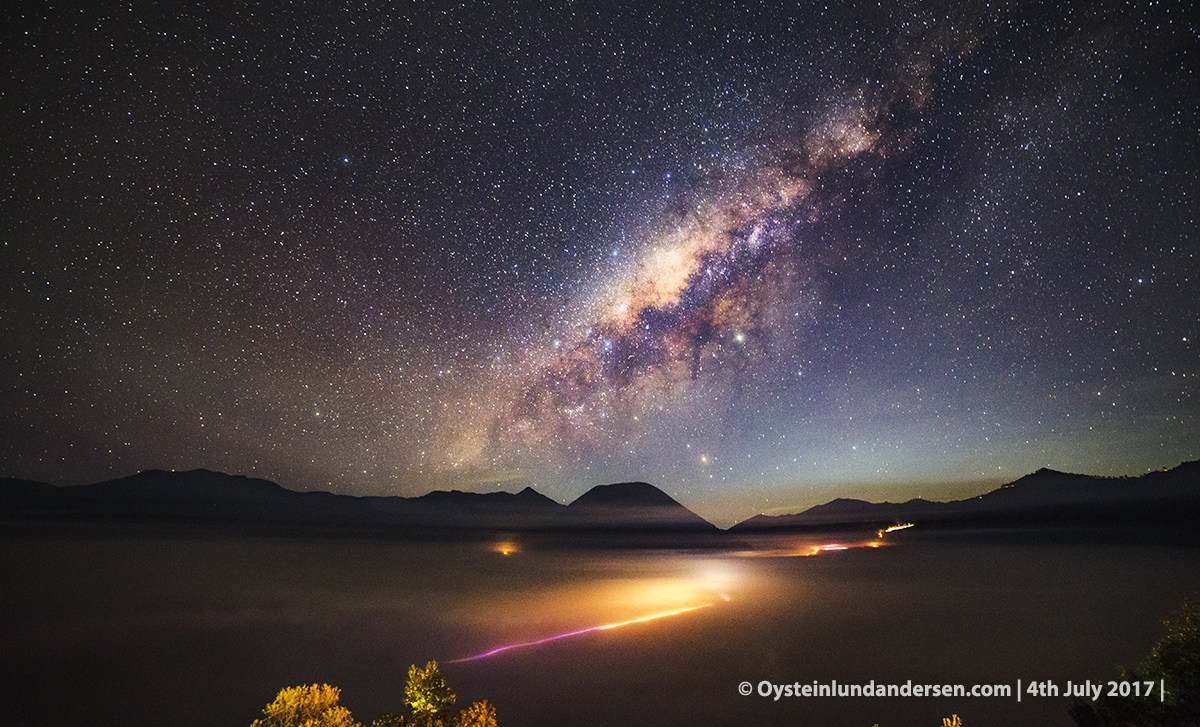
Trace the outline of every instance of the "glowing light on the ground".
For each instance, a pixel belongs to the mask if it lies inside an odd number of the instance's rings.
[[[879,531],[877,537],[882,538],[884,534],[899,530],[906,529],[914,526],[916,523],[907,523],[894,525]]]
[[[707,607],[714,604],[708,603],[632,619],[617,623],[601,625],[552,636],[532,641],[502,646],[483,653],[461,659],[454,660],[447,663],[456,663],[479,659],[513,649],[532,646],[587,633],[597,631],[607,630],[629,625],[677,615]]]
[[[811,551],[807,555],[816,555],[822,552],[846,550],[851,546],[836,544],[830,544],[828,545],[824,545],[813,547]]]
[[[504,555],[508,555],[520,551],[516,544],[510,541],[505,541],[496,543],[491,546],[491,551]]]

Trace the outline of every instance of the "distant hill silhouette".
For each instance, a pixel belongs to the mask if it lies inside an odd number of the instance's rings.
[[[642,481],[596,486],[567,506],[533,491],[481,493],[435,491],[419,497],[348,496],[325,492],[297,492],[265,480],[198,469],[184,472],[149,470],[127,477],[88,485],[65,487],[14,478],[0,478],[0,519],[15,521],[126,523],[187,523],[288,532],[365,530],[394,536],[439,537],[454,533],[512,531],[656,535],[688,533],[704,537],[721,531],[659,489]],[[732,527],[728,533],[743,534],[885,526],[896,522],[916,522],[925,527],[1097,526],[1146,526],[1196,530],[1200,519],[1200,462],[1185,462],[1178,467],[1133,478],[1105,478],[1040,470],[978,497],[950,502],[931,502],[917,498],[903,503],[877,503],[841,498],[796,514],[776,516],[757,515]]]
[[[672,531],[717,531],[717,528],[685,508],[659,489],[641,482],[596,487],[567,507],[527,487],[519,492],[472,493],[457,491],[435,491],[419,497],[348,496],[325,492],[296,492],[269,481],[199,469],[184,472],[149,470],[127,477],[88,485],[66,487],[10,478],[0,479],[0,517],[63,521],[186,522],[248,526],[354,528],[418,535],[451,530],[536,530],[558,532],[597,530]]]
[[[1044,468],[978,497],[950,502],[931,502],[918,498],[902,503],[873,503],[852,499],[837,499],[796,514],[775,516],[758,515],[733,526],[730,530],[740,533],[800,530],[861,525],[881,526],[898,522],[919,522],[926,525],[1014,526],[1019,525],[1193,525],[1200,522],[1200,461],[1183,463],[1174,469],[1154,472],[1135,478],[1110,478],[1064,473]]]
[[[573,523],[590,528],[629,530],[708,531],[715,532],[718,528],[689,510],[656,487],[644,482],[628,482],[594,487],[569,505],[568,512]]]

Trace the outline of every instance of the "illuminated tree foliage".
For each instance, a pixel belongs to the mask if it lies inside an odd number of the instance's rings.
[[[289,687],[280,691],[273,702],[263,708],[263,717],[254,721],[250,727],[362,727],[353,720],[348,709],[339,705],[340,689],[332,686],[314,684],[310,686]]]
[[[415,719],[423,720],[427,718],[431,721],[438,718],[455,704],[456,698],[447,685],[436,661],[430,661],[424,669],[419,669],[414,665],[410,667],[405,691],[408,705],[412,711]]]
[[[469,709],[461,711],[458,723],[458,727],[496,727],[495,714],[494,708],[486,701],[480,702],[476,702]]]
[[[1094,703],[1080,699],[1074,700],[1069,711],[1079,727],[1200,727],[1200,593],[1195,593],[1188,598],[1173,618],[1166,622],[1167,634],[1155,646],[1147,659],[1131,669],[1119,668],[1116,682],[1153,682],[1156,692],[1151,698],[1134,696],[1124,697],[1103,695]],[[1165,685],[1165,700],[1160,700],[1157,693],[1160,683]]]
[[[389,713],[382,715],[373,723],[373,727],[496,727],[494,708],[485,701],[475,703],[468,709],[462,710],[456,719],[451,719],[449,713],[457,698],[449,688],[436,662],[431,660],[422,670],[413,665],[409,671],[405,691],[407,704],[412,714],[408,717]]]

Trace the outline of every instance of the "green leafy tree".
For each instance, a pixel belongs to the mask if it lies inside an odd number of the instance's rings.
[[[1069,710],[1072,717],[1080,727],[1200,727],[1200,593],[1193,593],[1184,603],[1175,615],[1166,622],[1167,633],[1155,646],[1147,659],[1130,669],[1118,668],[1117,681],[1146,682],[1165,685],[1165,700],[1156,696],[1124,697],[1103,695],[1094,703],[1080,699],[1074,700]]]
[[[474,703],[469,709],[462,710],[456,720],[450,718],[450,711],[456,700],[455,695],[451,692],[437,663],[431,660],[422,670],[413,665],[409,671],[405,691],[407,705],[412,714],[408,717],[387,712],[374,721],[373,727],[496,727],[494,708],[486,701]]]
[[[339,705],[340,689],[325,684],[321,685],[314,684],[310,686],[301,686],[285,688],[279,692],[274,701],[264,707],[263,717],[254,721],[250,727],[362,727],[354,721],[348,709]]]
[[[442,717],[455,703],[456,697],[450,690],[436,661],[430,661],[424,669],[419,669],[414,665],[410,667],[405,691],[407,704],[412,711],[414,720],[421,725],[439,723]]]

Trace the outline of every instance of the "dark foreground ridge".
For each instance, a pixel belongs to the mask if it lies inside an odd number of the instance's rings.
[[[729,531],[742,533],[798,531],[853,526],[883,526],[906,522],[942,527],[1179,526],[1195,528],[1200,521],[1200,461],[1192,461],[1169,470],[1151,472],[1136,478],[1110,478],[1066,473],[1044,468],[976,498],[947,502],[933,502],[917,498],[901,503],[877,503],[841,498],[796,514],[775,516],[759,515],[734,525]]]
[[[0,479],[0,518],[29,520],[91,522],[176,522],[281,529],[367,530],[397,535],[432,535],[455,531],[494,530],[573,532],[577,531],[702,533],[720,530],[648,483],[627,483],[595,487],[570,505],[563,505],[527,487],[518,493],[479,493],[435,491],[419,497],[359,497],[322,492],[296,492],[265,480],[199,469],[184,472],[149,470],[128,477],[87,485],[66,487],[10,478]]]

